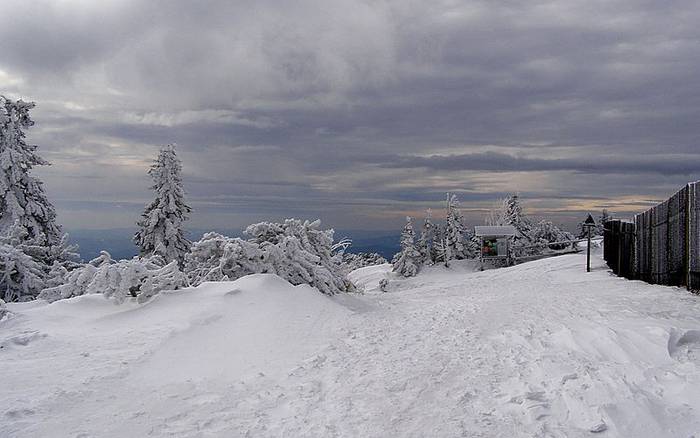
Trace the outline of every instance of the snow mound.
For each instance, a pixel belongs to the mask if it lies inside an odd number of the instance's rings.
[[[118,307],[100,295],[86,295],[49,304],[39,302],[10,305],[16,316],[0,323],[0,359],[10,372],[3,381],[3,390],[0,396],[0,436],[59,436],[75,436],[80,430],[90,436],[141,436],[144,432],[136,421],[132,433],[94,429],[83,421],[140,406],[146,412],[160,409],[167,411],[190,395],[193,386],[219,386],[268,376],[273,379],[285,376],[334,336],[334,332],[352,312],[343,302],[324,295],[309,286],[293,286],[276,275],[255,274],[230,282],[205,283],[196,288],[164,293],[144,305],[127,303]],[[66,410],[84,413],[78,416],[63,415]],[[176,393],[177,400],[166,399]]]
[[[348,274],[348,279],[360,290],[366,292],[379,292],[379,282],[384,279],[388,279],[392,277],[392,265],[388,263],[384,264],[369,266],[354,270]]]

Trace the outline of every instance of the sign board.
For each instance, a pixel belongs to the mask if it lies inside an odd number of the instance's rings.
[[[485,259],[488,258],[503,258],[508,256],[508,237],[482,237],[481,252],[481,257]]]

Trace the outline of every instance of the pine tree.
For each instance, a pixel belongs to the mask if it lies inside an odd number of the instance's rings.
[[[435,244],[436,262],[442,262],[445,267],[449,267],[449,261],[453,258],[451,253],[451,249],[446,240],[443,236],[443,233],[438,233],[436,237]]]
[[[460,210],[460,205],[456,195],[448,193],[446,201],[446,215],[444,232],[443,237],[445,241],[445,245],[449,248],[451,256],[456,259],[468,259],[476,257],[479,249],[477,244],[473,239],[473,234],[466,228],[463,217]]]
[[[0,114],[0,233],[7,234],[8,229],[17,225],[22,228],[27,239],[31,239],[35,244],[45,247],[60,245],[62,237],[61,227],[56,223],[56,215],[54,207],[47,198],[40,180],[29,175],[34,166],[50,164],[36,153],[37,146],[26,144],[24,130],[34,124],[28,112],[36,105],[32,102],[14,101],[0,96],[2,107]]]
[[[177,157],[173,144],[160,149],[159,155],[148,172],[155,184],[151,187],[156,193],[156,198],[146,207],[141,220],[137,223],[140,228],[134,236],[134,241],[140,249],[140,255],[156,254],[162,257],[167,261],[177,261],[179,265],[183,266],[185,255],[190,251],[190,243],[185,237],[183,229],[183,222],[189,219],[190,207],[186,204],[181,177],[182,164]]]
[[[14,101],[0,95],[0,194],[0,263],[0,290],[6,301],[22,301],[34,299],[44,286],[47,279],[58,280],[60,269],[51,267],[58,262],[64,270],[77,266],[72,262],[80,257],[75,252],[76,247],[69,246],[67,242],[68,236],[63,234],[56,220],[55,209],[46,196],[41,181],[29,174],[34,166],[50,164],[36,153],[37,146],[26,144],[24,130],[34,125],[28,112],[35,106],[32,102]]]
[[[421,255],[415,246],[415,234],[412,222],[412,218],[407,216],[406,219],[406,224],[401,235],[401,250],[393,265],[393,271],[397,272],[405,277],[411,277],[417,275],[421,264]]]
[[[572,234],[559,228],[550,221],[546,220],[541,220],[535,228],[533,234],[535,242],[543,248],[548,248],[558,250],[564,249],[571,244],[569,243],[563,243],[552,245],[550,244],[554,242],[565,242],[575,240]]]
[[[435,240],[436,236],[436,226],[432,221],[432,210],[428,208],[421,233],[417,244],[417,248],[421,255],[423,262],[429,264],[433,264],[436,260]]]
[[[529,255],[539,253],[542,249],[534,235],[536,231],[535,226],[524,213],[518,194],[513,194],[502,200],[497,208],[491,212],[490,216],[487,221],[488,225],[504,226],[509,225],[515,227],[516,235],[512,238],[511,250],[516,256]]]
[[[595,233],[600,236],[604,235],[605,223],[606,222],[612,219],[612,217],[607,209],[603,209],[600,216],[599,216],[596,224]]]
[[[505,213],[503,219],[504,225],[512,225],[516,230],[519,236],[527,240],[532,240],[533,225],[525,215],[518,195],[514,194],[507,198],[505,202]]]

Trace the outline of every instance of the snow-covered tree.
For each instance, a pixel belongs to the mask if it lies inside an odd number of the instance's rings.
[[[343,268],[333,253],[333,230],[320,230],[320,221],[303,221],[295,219],[288,219],[283,223],[266,222],[250,225],[245,232],[249,239],[231,238],[214,233],[208,233],[199,241],[193,244],[191,253],[187,255],[186,270],[193,286],[205,281],[233,280],[252,273],[274,273],[295,285],[308,284],[329,295],[354,290],[354,286],[346,279]]]
[[[607,209],[603,209],[597,220],[595,231],[596,231],[596,235],[600,236],[604,235],[605,223],[606,222],[612,219],[612,216]]]
[[[401,235],[401,250],[395,259],[392,270],[405,277],[416,276],[422,264],[422,257],[420,253],[416,248],[415,243],[415,234],[412,222],[412,218],[407,216],[405,225]]]
[[[50,164],[37,154],[37,145],[26,144],[24,131],[34,124],[28,113],[36,104],[20,100],[16,101],[0,96],[0,183],[0,234],[5,242],[16,247],[39,263],[49,266],[58,261],[68,267],[73,267],[72,261],[79,258],[75,252],[76,248],[68,245],[67,236],[62,233],[61,226],[57,224],[55,209],[45,194],[41,180],[29,175],[34,166]]]
[[[533,237],[536,244],[540,244],[543,248],[558,249],[563,249],[570,245],[569,243],[564,243],[552,245],[550,244],[554,242],[564,242],[574,240],[574,236],[570,233],[559,228],[550,221],[542,220],[537,225],[534,230]]]
[[[156,193],[156,197],[151,203],[147,205],[141,219],[138,223],[139,229],[134,237],[134,241],[139,248],[142,256],[155,254],[161,256],[168,262],[175,261],[182,267],[185,256],[190,250],[190,242],[184,237],[183,222],[188,220],[191,209],[186,203],[181,176],[182,166],[173,145],[168,145],[160,150],[159,156],[152,165],[148,173],[152,178],[154,183],[152,188]]]
[[[344,253],[342,257],[342,265],[347,273],[360,268],[388,263],[388,262],[384,257],[377,253],[359,252],[361,253]]]
[[[7,309],[5,301],[2,299],[0,299],[0,321],[1,321],[7,316],[10,314],[10,311]]]
[[[504,215],[501,220],[502,225],[511,225],[516,228],[517,233],[525,238],[530,238],[534,227],[531,221],[526,217],[518,195],[514,194],[506,198]]]
[[[423,263],[432,264],[436,261],[436,253],[435,244],[437,232],[437,226],[432,221],[432,212],[430,208],[426,212],[426,216],[423,225],[417,244],[417,248],[422,257]]]
[[[62,236],[60,227],[56,222],[55,209],[46,196],[41,181],[29,174],[33,167],[50,164],[36,153],[37,146],[27,144],[25,140],[25,129],[33,125],[29,112],[35,106],[33,102],[16,101],[0,96],[2,107],[0,114],[0,232],[4,233],[17,224],[25,230],[27,238],[32,239],[39,245],[48,246],[59,243]]]
[[[514,194],[501,201],[499,205],[491,214],[489,218],[490,225],[502,226],[505,225],[510,225],[514,227],[516,231],[516,235],[512,238],[511,248],[516,255],[529,255],[536,254],[542,251],[541,245],[539,245],[534,235],[535,231],[535,227],[530,220],[525,214],[518,195]]]
[[[196,286],[206,281],[232,281],[248,274],[274,272],[274,267],[268,261],[265,254],[261,249],[259,245],[239,238],[232,238],[213,232],[208,232],[200,240],[192,244],[191,252],[186,257],[185,271],[192,285]]]
[[[460,210],[460,205],[456,195],[448,193],[446,201],[446,214],[444,231],[442,236],[454,259],[466,259],[475,258],[478,254],[479,249],[478,245],[473,239],[473,234],[467,228]]]
[[[440,233],[434,243],[436,257],[434,261],[443,263],[445,267],[449,267],[449,262],[453,259],[450,246],[445,238]]]
[[[45,265],[31,257],[20,248],[4,243],[0,243],[0,291],[3,300],[7,302],[22,301],[28,301],[34,299],[39,292],[44,288]]]
[[[116,261],[112,259],[108,252],[102,251],[100,256],[79,268],[67,273],[64,284],[59,285],[44,289],[38,297],[50,301],[88,294],[100,293],[120,304],[127,299],[133,297],[139,302],[144,302],[164,290],[173,290],[187,285],[186,276],[179,270],[176,260],[167,264],[161,256],[141,257],[134,257],[133,259]]]

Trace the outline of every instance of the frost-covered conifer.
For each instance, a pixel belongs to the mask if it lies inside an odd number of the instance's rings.
[[[36,153],[37,146],[26,144],[24,130],[34,124],[28,112],[36,105],[32,102],[16,101],[0,96],[0,147],[0,233],[7,234],[7,230],[17,224],[25,231],[26,239],[31,239],[38,245],[46,247],[59,244],[62,237],[60,226],[56,222],[56,211],[44,192],[41,181],[29,174],[34,166],[50,164]]]
[[[502,200],[496,211],[492,213],[489,221],[493,225],[510,225],[514,227],[516,231],[516,235],[512,238],[512,243],[511,248],[516,256],[531,255],[541,252],[542,248],[538,243],[534,235],[535,231],[535,227],[525,215],[518,195],[514,194]]]
[[[0,233],[3,237],[3,241],[19,249],[40,264],[42,270],[47,270],[56,260],[68,267],[73,267],[72,261],[79,258],[75,252],[76,248],[67,245],[67,235],[62,234],[61,227],[56,222],[55,209],[46,196],[41,181],[29,174],[34,166],[50,164],[36,153],[37,146],[26,144],[24,131],[34,123],[30,117],[29,113],[35,103],[11,100],[0,96],[0,172]]]
[[[549,245],[554,242],[565,242],[573,240],[573,235],[570,233],[562,230],[555,225],[551,221],[541,220],[534,229],[533,237],[535,242],[544,248],[559,249],[563,249],[570,245],[569,243],[562,243],[553,245]]]
[[[457,259],[464,259],[475,258],[478,254],[478,246],[473,239],[473,234],[466,228],[462,214],[461,214],[459,202],[456,195],[448,193],[446,201],[446,213],[445,226],[443,232],[444,245],[449,248],[449,252],[452,258]]]
[[[156,198],[146,207],[141,219],[138,223],[139,229],[134,237],[134,241],[139,248],[142,256],[155,254],[161,256],[167,261],[177,261],[180,266],[184,264],[184,259],[190,248],[190,243],[185,237],[183,229],[183,222],[188,220],[191,209],[186,203],[181,178],[182,165],[176,154],[174,146],[168,145],[160,150],[159,155],[148,172],[154,182],[152,188],[156,193]]]
[[[533,228],[533,226],[529,219],[525,215],[518,195],[514,194],[505,199],[505,210],[501,221],[503,225],[511,225],[516,228],[517,233],[525,238],[531,239]]]
[[[435,247],[436,235],[436,226],[432,221],[432,212],[430,208],[426,212],[426,216],[423,225],[420,236],[417,243],[417,249],[421,254],[423,262],[427,264],[433,264],[436,260],[436,251]]]
[[[596,234],[600,236],[604,235],[605,223],[606,222],[612,219],[612,217],[607,209],[603,209],[600,216],[599,216],[597,221],[595,231],[596,229]]]
[[[32,300],[44,287],[45,266],[24,252],[21,248],[15,247],[6,243],[0,243],[0,294],[3,300],[7,302]]]
[[[405,277],[411,277],[417,275],[418,272],[422,263],[422,258],[420,253],[415,246],[415,234],[412,222],[412,218],[407,216],[406,219],[406,224],[401,235],[401,250],[395,258],[392,270]]]
[[[3,260],[0,264],[0,296],[5,296],[6,301],[25,301],[34,299],[44,287],[48,287],[60,283],[68,269],[72,269],[78,265],[73,260],[79,257],[72,252],[73,248],[66,243],[67,235],[64,235],[60,242],[53,246],[47,246],[37,243],[36,239],[29,238],[27,229],[22,227],[17,220],[13,226],[5,230],[5,234],[0,234],[0,244],[5,248],[1,251]],[[53,259],[52,266],[46,265]]]
[[[435,242],[436,258],[436,262],[440,262],[444,264],[445,267],[449,267],[449,262],[453,259],[450,247],[447,243],[446,239],[441,235]]]

